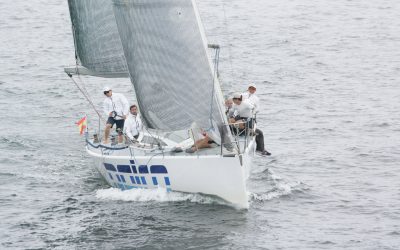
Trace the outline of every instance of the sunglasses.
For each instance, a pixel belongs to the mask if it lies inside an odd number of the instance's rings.
[[[111,91],[105,91],[103,92],[105,95],[109,93]]]

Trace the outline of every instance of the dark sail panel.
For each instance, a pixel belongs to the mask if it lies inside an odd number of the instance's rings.
[[[89,70],[82,72],[87,72],[92,75],[107,77],[129,77],[125,59],[114,16],[111,0],[68,0],[70,12],[71,20],[73,28],[74,39],[76,51],[80,65],[81,65]]]

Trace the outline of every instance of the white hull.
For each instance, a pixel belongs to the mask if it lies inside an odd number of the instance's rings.
[[[175,191],[195,193],[199,193],[217,196],[231,203],[240,208],[248,208],[248,201],[246,185],[246,180],[248,176],[251,162],[251,158],[254,154],[255,148],[255,142],[252,140],[242,155],[232,155],[228,156],[216,155],[186,155],[157,154],[147,155],[132,155],[129,150],[124,150],[115,154],[111,155],[103,150],[94,149],[88,144],[87,151],[94,159],[97,169],[110,185],[124,190],[135,188],[156,188],[161,187],[165,188],[169,191]]]

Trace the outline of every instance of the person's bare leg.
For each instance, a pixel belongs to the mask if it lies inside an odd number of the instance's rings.
[[[111,126],[111,124],[106,124],[105,133],[104,140],[104,144],[105,144],[109,143],[108,139],[109,137]]]
[[[205,148],[210,148],[211,146],[208,142],[210,141],[209,137],[205,137],[205,138],[199,140],[195,142],[195,144],[190,148],[186,149],[186,152],[189,153],[193,153],[197,151],[198,149]]]
[[[209,142],[209,138],[207,137],[205,138],[204,138],[200,140],[199,140],[195,143],[195,147],[197,147],[197,149],[208,148],[212,147],[211,146],[208,142]]]

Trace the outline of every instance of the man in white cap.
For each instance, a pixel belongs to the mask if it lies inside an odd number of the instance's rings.
[[[242,96],[244,100],[248,100],[254,107],[254,111],[257,113],[260,109],[259,104],[259,99],[257,95],[255,94],[256,90],[256,84],[252,83],[250,85],[249,83],[248,89],[246,92],[242,93]]]
[[[231,123],[238,123],[240,129],[244,129],[245,127],[245,123],[251,127],[252,121],[249,121],[248,118],[252,119],[253,115],[253,109],[254,107],[251,102],[247,100],[243,100],[243,96],[239,93],[234,93],[232,99],[234,104],[233,108],[233,112],[235,115],[235,117],[229,119]]]
[[[239,123],[239,129],[244,130],[246,125],[249,128],[253,128],[254,123],[253,116],[253,106],[249,99],[243,101],[243,96],[239,93],[234,93],[232,98],[235,105],[233,108],[235,111],[236,117],[228,120],[232,123]],[[271,155],[271,153],[266,150],[264,144],[264,139],[263,132],[259,129],[255,129],[256,138],[256,151],[259,151],[263,155]]]
[[[106,97],[103,102],[103,107],[104,111],[108,117],[106,124],[104,140],[104,143],[107,144],[110,131],[114,124],[116,124],[116,130],[118,133],[118,142],[121,143],[123,142],[123,138],[122,133],[124,125],[124,122],[129,112],[129,102],[123,94],[117,93],[113,93],[110,87],[104,87],[103,92]]]

